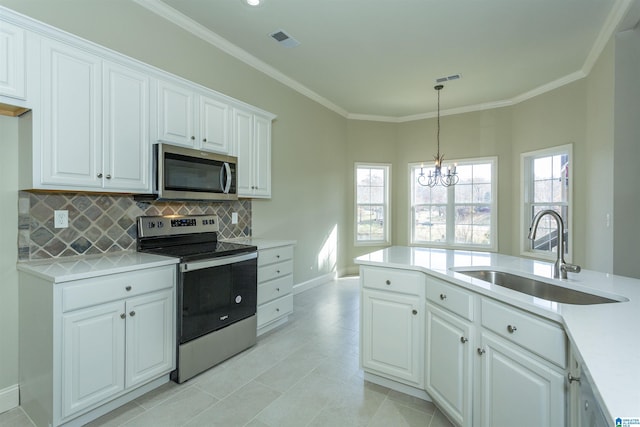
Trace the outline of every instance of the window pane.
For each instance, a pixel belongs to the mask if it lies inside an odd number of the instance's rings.
[[[473,198],[473,186],[469,184],[462,184],[458,183],[455,188],[455,203],[468,203],[472,202]]]
[[[491,192],[491,184],[478,184],[474,183],[473,188],[473,203],[490,203],[492,195]]]
[[[417,241],[432,242],[446,242],[446,206],[421,206],[415,208],[414,221],[415,221],[414,238]]]
[[[358,211],[357,220],[357,232],[358,240],[384,240],[384,206],[361,205],[363,206],[358,206],[357,213]]]
[[[366,168],[357,168],[357,176],[356,181],[358,185],[369,186],[371,181],[370,178],[370,169]]]
[[[486,164],[481,164],[473,165],[473,181],[476,183],[491,183],[492,175],[492,169],[491,164],[484,163]]]
[[[372,203],[383,204],[385,201],[385,191],[384,187],[371,187],[370,194],[370,202]]]
[[[356,201],[356,242],[384,242],[388,241],[388,229],[385,216],[388,209],[388,187],[387,189],[388,180],[389,166],[378,167],[363,165],[356,165],[356,193],[355,197]]]

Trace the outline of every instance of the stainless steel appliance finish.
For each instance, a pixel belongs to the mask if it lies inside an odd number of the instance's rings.
[[[584,305],[620,302],[616,300],[555,285],[542,281],[504,272],[491,270],[479,270],[463,271],[455,270],[459,273],[494,284],[546,300],[569,304]]]
[[[218,219],[215,215],[197,215],[193,216],[159,216],[138,218],[138,251],[177,257],[181,260],[177,269],[177,369],[171,374],[174,381],[181,383],[255,344],[257,325],[256,315],[257,305],[257,248],[253,246],[217,241]]]
[[[220,154],[165,144],[154,144],[154,192],[159,200],[237,200],[237,158]]]

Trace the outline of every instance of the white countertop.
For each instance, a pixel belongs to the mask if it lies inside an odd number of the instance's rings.
[[[610,419],[618,417],[640,417],[640,280],[586,270],[576,274],[569,273],[569,280],[552,279],[552,263],[492,253],[407,247],[391,247],[355,258],[356,264],[415,270],[421,271],[550,319],[562,324],[594,388],[594,394],[601,403],[606,416]],[[463,269],[467,267],[490,267],[497,270],[542,278],[548,282],[623,301],[618,303],[587,305],[573,305],[547,301],[464,275],[451,269]]]
[[[56,258],[48,260],[21,262],[17,263],[17,269],[37,276],[55,283],[59,283],[90,278],[110,274],[120,273],[145,268],[176,264],[179,260],[174,258],[131,251],[123,251],[109,254]]]
[[[228,239],[227,241],[243,244],[257,246],[258,250],[270,249],[270,248],[286,246],[292,245],[296,245],[297,241],[293,240],[277,240],[264,238],[250,237],[246,237],[242,238]]]

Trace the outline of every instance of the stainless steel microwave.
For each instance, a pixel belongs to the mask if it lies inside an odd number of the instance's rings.
[[[154,192],[159,200],[237,200],[237,157],[230,156],[166,144],[154,144],[154,169],[155,177]]]

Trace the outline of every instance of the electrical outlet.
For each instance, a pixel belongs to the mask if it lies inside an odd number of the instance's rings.
[[[231,220],[232,224],[237,224],[238,222],[238,213],[236,212],[232,212],[232,215]]]
[[[66,210],[55,210],[54,213],[54,228],[68,228],[68,211]]]

